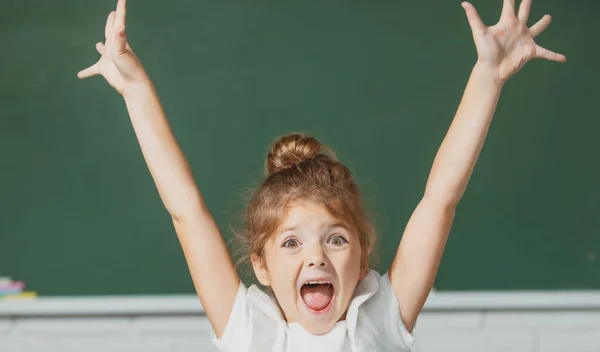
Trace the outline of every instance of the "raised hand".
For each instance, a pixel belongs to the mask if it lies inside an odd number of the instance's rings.
[[[146,75],[143,66],[135,55],[127,42],[125,21],[126,23],[126,0],[118,0],[116,12],[112,11],[109,15],[106,23],[105,32],[105,43],[98,42],[95,47],[102,57],[93,65],[79,72],[78,77],[82,79],[96,75],[102,75],[114,89],[118,91],[121,95],[125,95],[130,87],[135,83],[144,81]]]
[[[515,0],[505,0],[499,22],[491,27],[485,26],[473,5],[468,2],[463,2],[462,5],[465,10],[472,32],[478,55],[479,62],[497,69],[499,79],[504,81],[517,72],[525,63],[534,58],[540,58],[558,62],[566,62],[566,57],[546,49],[536,44],[534,38],[541,34],[550,23],[551,19],[550,15],[546,15],[531,27],[526,27],[532,0],[522,0],[517,15],[515,15]]]

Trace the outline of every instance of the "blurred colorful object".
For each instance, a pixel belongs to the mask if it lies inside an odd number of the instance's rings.
[[[26,286],[23,281],[14,281],[9,277],[0,277],[0,300],[11,299],[31,299],[37,297],[37,293],[33,291],[25,291]]]

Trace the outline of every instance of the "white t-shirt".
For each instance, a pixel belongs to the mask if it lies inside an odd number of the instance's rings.
[[[212,341],[223,352],[248,352],[252,351],[269,352],[321,351],[334,352],[342,351],[363,352],[371,351],[384,352],[408,352],[414,341],[413,336],[409,333],[401,320],[399,306],[387,273],[383,276],[371,269],[366,278],[358,284],[346,315],[346,320],[338,322],[328,333],[321,335],[314,335],[308,332],[298,323],[287,323],[282,316],[277,304],[271,297],[254,285],[247,289],[241,282],[229,320],[221,338],[217,338],[213,330],[211,334]]]

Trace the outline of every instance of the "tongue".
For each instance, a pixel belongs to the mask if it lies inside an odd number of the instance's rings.
[[[302,296],[305,302],[308,307],[314,310],[321,310],[328,306],[332,299],[333,293],[333,289],[331,285],[327,284],[319,284],[315,285],[304,285],[301,290]]]

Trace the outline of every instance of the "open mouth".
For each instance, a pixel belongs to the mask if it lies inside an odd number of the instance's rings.
[[[335,292],[334,287],[331,283],[325,280],[319,280],[315,281],[308,281],[300,288],[300,293],[307,308],[314,313],[324,313],[329,309],[333,300],[334,292]]]

